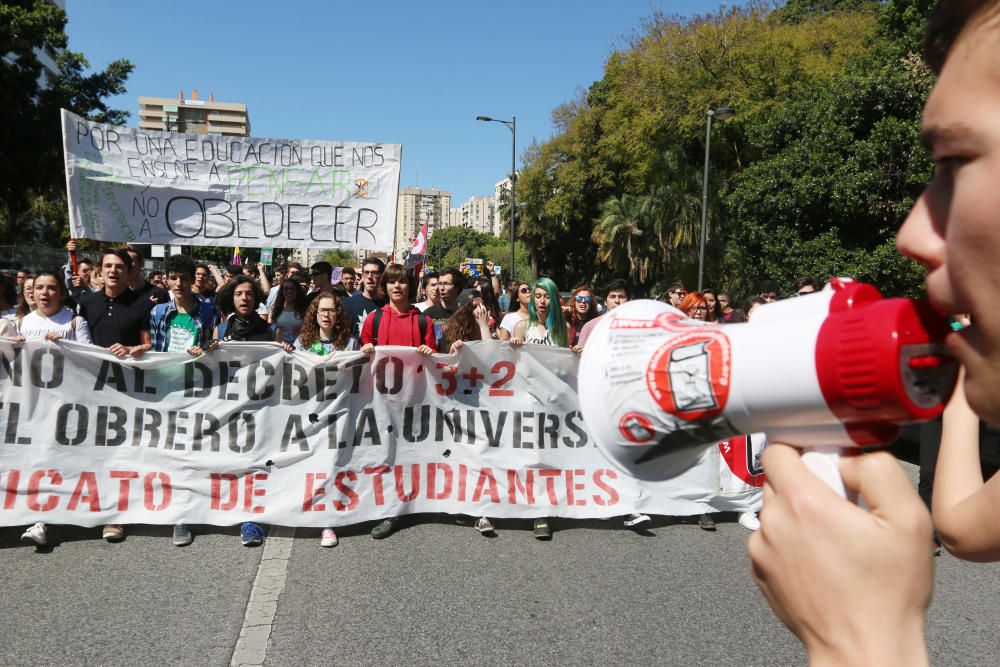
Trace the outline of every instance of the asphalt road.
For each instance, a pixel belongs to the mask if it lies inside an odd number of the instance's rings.
[[[796,639],[775,619],[749,576],[745,546],[748,533],[725,515],[713,534],[694,525],[660,517],[642,534],[622,529],[618,521],[557,521],[554,539],[547,543],[532,539],[528,521],[500,521],[496,538],[485,538],[451,516],[424,516],[405,520],[401,530],[384,541],[373,541],[364,525],[342,531],[338,548],[320,548],[318,529],[279,530],[266,549],[241,547],[235,530],[203,528],[189,548],[171,547],[167,527],[133,527],[123,544],[99,541],[96,530],[52,527],[53,548],[42,552],[18,542],[22,527],[0,528],[0,564],[5,612],[0,623],[0,664],[177,665],[228,665],[235,658],[242,664],[290,665],[593,664],[764,665],[804,664],[806,658]],[[995,665],[1000,651],[1000,565],[973,565],[945,555],[936,560],[936,590],[927,628],[932,659],[935,665]]]

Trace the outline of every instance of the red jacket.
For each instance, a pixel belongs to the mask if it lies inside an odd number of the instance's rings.
[[[421,341],[418,315],[423,315],[412,305],[406,312],[398,313],[388,303],[379,310],[382,312],[377,339],[373,330],[376,311],[369,313],[363,324],[361,332],[361,344],[390,345],[418,347],[422,344],[428,345],[432,350],[437,351],[433,321],[425,317],[426,325],[425,337]]]

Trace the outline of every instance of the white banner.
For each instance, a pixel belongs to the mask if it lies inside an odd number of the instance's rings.
[[[290,140],[157,132],[95,123],[62,110],[62,123],[71,231],[72,237],[121,242],[184,245],[259,247],[323,247],[391,251],[394,237],[401,154],[400,144]]]
[[[151,353],[137,361],[120,361],[102,349],[79,343],[0,340],[0,525],[22,525],[40,521],[90,526],[112,523],[172,524],[178,522],[229,525],[248,520],[291,526],[335,526],[408,513],[439,512],[496,517],[611,517],[636,511],[666,515],[757,509],[761,478],[750,442],[681,450],[669,457],[677,475],[664,482],[639,482],[616,471],[598,452],[584,426],[576,395],[577,357],[567,350],[527,345],[519,348],[491,341],[467,344],[458,354],[424,357],[411,348],[381,347],[373,357],[353,352],[321,357],[306,353],[287,354],[271,343],[223,343],[219,350],[196,359],[183,355]]]

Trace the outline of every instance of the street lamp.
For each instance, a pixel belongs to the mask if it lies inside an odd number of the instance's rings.
[[[480,115],[476,117],[476,121],[495,122],[500,123],[506,126],[512,133],[512,150],[511,185],[509,208],[510,212],[510,244],[511,248],[510,271],[510,276],[509,280],[516,280],[514,271],[515,265],[515,245],[516,203],[515,189],[516,173],[516,115],[509,121]]]
[[[707,233],[708,187],[709,166],[711,131],[713,118],[724,121],[735,116],[735,112],[732,108],[723,107],[707,110],[707,119],[703,190],[703,205],[701,227],[698,278],[698,291],[702,292],[703,282],[704,257]]]

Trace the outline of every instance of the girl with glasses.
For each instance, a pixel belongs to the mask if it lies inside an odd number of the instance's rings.
[[[299,335],[294,342],[294,349],[322,356],[356,347],[351,344],[351,328],[347,313],[340,301],[332,292],[324,291],[319,293],[306,310]],[[333,527],[328,525],[322,532],[320,546],[329,548],[337,546],[338,538]]]

